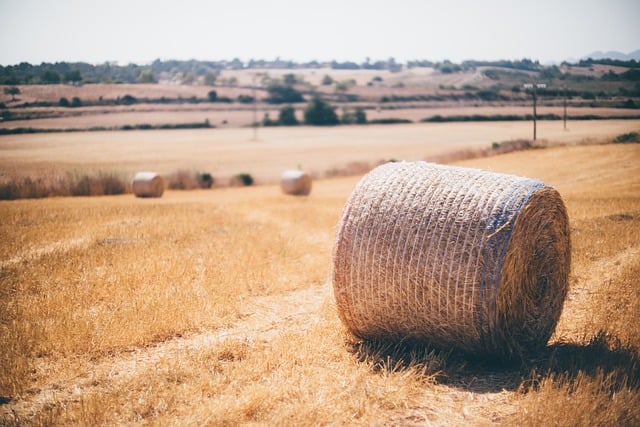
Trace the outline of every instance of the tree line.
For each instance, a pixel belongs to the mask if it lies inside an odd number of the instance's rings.
[[[527,71],[540,71],[549,68],[529,59],[492,61],[478,61],[470,60],[457,64],[447,60],[436,62],[425,60],[416,60],[399,63],[392,57],[385,60],[372,60],[368,58],[361,63],[349,61],[342,62],[336,61],[323,62],[313,61],[300,63],[278,59],[274,60],[251,60],[244,62],[236,58],[232,60],[211,61],[191,60],[184,61],[174,60],[155,60],[151,64],[143,65],[134,64],[120,65],[114,62],[105,62],[101,64],[91,64],[83,62],[67,62],[43,63],[36,65],[25,62],[16,65],[0,66],[0,84],[5,85],[107,83],[154,83],[161,79],[179,78],[183,82],[194,81],[201,78],[206,84],[213,84],[220,73],[225,70],[252,69],[313,69],[326,68],[338,70],[343,69],[362,70],[378,70],[399,71],[404,68],[433,67],[444,73],[463,71],[482,66]],[[578,66],[590,66],[594,64],[614,65],[637,69],[640,65],[636,60],[625,61],[601,59],[593,60],[579,61]]]

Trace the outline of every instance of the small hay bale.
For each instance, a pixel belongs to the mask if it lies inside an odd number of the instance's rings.
[[[545,346],[556,326],[567,293],[570,264],[570,233],[566,209],[558,191],[538,180],[465,168],[437,165],[424,162],[385,163],[363,177],[348,199],[341,218],[333,250],[333,286],[339,314],[346,327],[359,338],[377,340],[403,340],[426,343],[445,349],[454,348],[480,356],[496,356],[507,359],[537,351]]]
[[[282,174],[281,181],[281,188],[284,194],[293,195],[309,195],[312,187],[312,179],[310,175],[300,170],[287,170]]]
[[[161,197],[164,191],[164,181],[161,176],[154,172],[138,172],[134,177],[132,183],[133,192],[136,197]]]

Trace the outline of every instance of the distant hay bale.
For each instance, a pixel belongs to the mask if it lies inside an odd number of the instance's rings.
[[[137,172],[132,181],[133,192],[136,197],[161,197],[164,191],[164,181],[161,176],[154,172]]]
[[[558,191],[538,180],[459,167],[444,166],[422,162],[399,162],[379,166],[362,178],[348,199],[341,218],[333,250],[333,286],[339,314],[343,322],[354,335],[364,339],[397,340],[425,342],[444,349],[455,348],[477,355],[513,358],[544,347],[555,329],[567,293],[570,264],[570,234],[566,209]]]
[[[284,193],[290,195],[309,195],[312,187],[312,179],[310,175],[300,170],[287,170],[282,174],[281,181],[281,188]]]

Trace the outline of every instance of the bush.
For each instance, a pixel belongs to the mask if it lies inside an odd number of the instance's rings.
[[[403,124],[412,123],[412,121],[408,119],[392,118],[383,118],[379,119],[376,119],[370,120],[366,123],[373,124]]]
[[[133,96],[128,94],[125,94],[118,102],[124,105],[131,105],[137,103],[137,99]]]
[[[279,123],[276,121],[271,119],[269,113],[265,113],[261,122],[261,125],[266,127],[273,126],[277,126]]]
[[[168,176],[166,180],[168,188],[174,190],[191,190],[195,189],[200,188],[200,185],[196,175],[188,171],[184,170],[179,170]]]
[[[59,100],[58,105],[62,107],[70,107],[71,105],[69,101],[66,97],[61,97]]]
[[[68,173],[65,177],[57,178],[34,178],[28,177],[21,179],[15,179],[11,181],[0,184],[0,199],[5,200],[10,200],[32,198],[41,198],[55,196],[93,196],[125,194],[128,190],[127,185],[123,179],[116,174],[112,173],[100,172],[97,176],[75,173]]]
[[[280,103],[290,103],[303,102],[304,100],[303,96],[293,87],[279,82],[275,82],[268,87],[267,91],[269,95],[266,100],[267,102],[275,104]]]
[[[640,142],[640,133],[638,132],[629,132],[631,133],[627,133],[619,135],[615,138],[614,137],[613,143],[635,143]]]
[[[238,102],[243,103],[249,104],[254,102],[254,97],[247,95],[239,95],[237,99],[238,99]]]
[[[367,120],[366,113],[362,107],[358,107],[353,111],[349,111],[345,109],[342,115],[341,122],[344,124],[366,124]]]
[[[79,97],[73,97],[71,101],[70,107],[74,107],[73,108],[82,106],[82,103]]]
[[[295,115],[295,108],[292,106],[285,106],[280,109],[278,121],[280,125],[287,126],[294,126],[299,124],[298,120]]]
[[[29,198],[43,198],[52,195],[52,190],[50,185],[42,179],[40,178],[33,179],[28,176],[20,181],[16,181],[16,180],[0,184],[0,200],[13,200]]]
[[[325,75],[322,80],[321,84],[325,86],[329,86],[333,84],[334,81],[332,77],[328,75]]]
[[[240,173],[232,177],[230,184],[232,186],[249,186],[253,185],[254,181],[252,176],[250,174],[246,173]]]
[[[109,173],[99,173],[98,176],[80,175],[68,175],[68,195],[75,196],[92,196],[111,195],[124,194],[127,188],[125,182],[115,174]]]
[[[196,174],[199,184],[200,188],[204,188],[209,189],[213,186],[214,180],[213,176],[209,173],[205,172],[203,173],[198,173]]]

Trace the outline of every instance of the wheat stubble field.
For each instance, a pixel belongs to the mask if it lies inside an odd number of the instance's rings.
[[[640,146],[636,144],[573,144],[457,162],[463,165],[539,178],[558,188],[568,208],[573,242],[571,287],[559,325],[546,351],[513,366],[475,360],[453,353],[359,341],[347,335],[338,318],[331,288],[331,253],[336,226],[344,203],[360,176],[316,180],[310,197],[284,196],[276,185],[181,192],[169,191],[160,199],[135,199],[132,195],[41,199],[0,202],[0,424],[7,425],[149,425],[637,425],[640,421],[640,296]],[[42,160],[24,156],[24,167],[41,167]],[[621,130],[614,126],[607,135],[615,136]],[[69,153],[68,162],[83,162]]]

